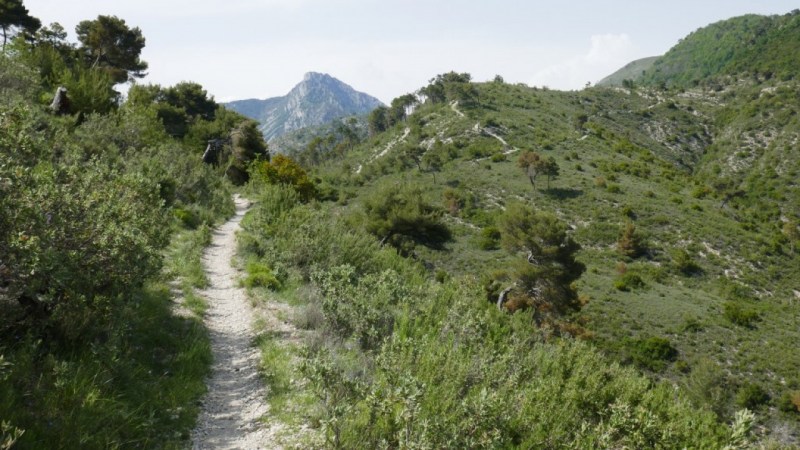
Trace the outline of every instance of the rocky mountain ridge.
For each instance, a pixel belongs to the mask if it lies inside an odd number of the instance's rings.
[[[345,83],[327,74],[310,72],[286,95],[262,100],[256,99],[241,100],[225,103],[226,107],[260,122],[260,129],[267,140],[271,140],[288,132],[307,127],[321,125],[342,117],[365,114],[382,105],[381,101],[367,94],[357,91]]]

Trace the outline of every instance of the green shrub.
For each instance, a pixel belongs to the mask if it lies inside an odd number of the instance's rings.
[[[673,361],[678,357],[678,351],[672,345],[668,339],[659,337],[648,337],[650,338],[632,340],[628,341],[627,346],[633,361],[638,365],[654,371],[662,371],[666,366],[666,362]]]
[[[373,194],[364,201],[364,211],[367,217],[366,229],[380,241],[381,245],[388,244],[395,248],[402,254],[410,254],[416,245],[420,244],[436,249],[442,248],[443,244],[451,240],[452,236],[450,230],[441,220],[442,211],[426,202],[421,189],[408,185],[394,185],[386,184],[375,190]]]
[[[749,383],[739,387],[735,396],[735,401],[737,405],[743,408],[754,409],[764,404],[769,401],[769,395],[759,384]]]
[[[197,216],[193,211],[186,209],[181,208],[177,208],[173,210],[173,214],[182,224],[186,228],[190,229],[194,229],[199,226],[201,222]]]
[[[641,235],[637,232],[634,224],[630,221],[628,221],[624,229],[621,231],[619,239],[617,241],[617,251],[622,255],[629,258],[635,258],[643,254],[646,250]]]
[[[491,160],[493,162],[497,163],[502,162],[507,160],[505,153],[499,152],[501,153],[496,153],[492,155]]]
[[[243,281],[244,285],[249,288],[260,287],[264,287],[273,290],[279,290],[281,287],[281,283],[273,273],[271,268],[261,263],[255,262],[249,262],[246,266],[246,270],[247,274]]]
[[[741,326],[749,328],[753,326],[754,323],[758,321],[760,317],[757,311],[738,302],[728,301],[723,304],[723,316],[732,323]]]
[[[673,267],[680,273],[688,276],[702,274],[702,269],[692,258],[686,250],[682,249],[676,249],[671,252]]]
[[[777,405],[780,410],[784,412],[791,413],[800,413],[800,391],[785,391],[777,401]]]
[[[482,229],[480,235],[478,239],[478,247],[481,249],[486,251],[499,249],[500,245],[501,233],[497,227],[493,226],[489,226]]]
[[[450,276],[447,271],[443,270],[444,269],[440,269],[435,272],[434,278],[437,282],[442,283],[446,282],[450,277]]]
[[[619,277],[614,283],[614,287],[618,290],[623,291],[630,291],[628,290],[643,288],[645,284],[641,277],[637,274],[629,272],[626,272]]]

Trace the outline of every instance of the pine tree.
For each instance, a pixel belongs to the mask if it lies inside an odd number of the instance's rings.
[[[98,67],[105,69],[116,83],[124,83],[131,79],[144,77],[148,64],[140,59],[141,52],[145,45],[145,39],[138,27],[130,29],[123,20],[115,16],[100,16],[95,20],[88,20],[80,22],[76,28],[77,37],[82,45],[80,49],[83,53],[87,63],[94,68]]]
[[[635,258],[641,255],[644,251],[644,247],[640,235],[636,232],[636,228],[633,222],[628,221],[617,242],[617,251],[624,256],[631,258]]]
[[[15,28],[20,28],[30,33],[36,32],[41,26],[40,20],[30,15],[28,10],[24,6],[21,0],[0,0],[0,29],[2,29],[3,41],[2,49],[4,53],[8,38],[12,36],[12,33]]]
[[[567,233],[567,226],[551,214],[536,211],[526,205],[511,205],[498,222],[502,235],[502,246],[512,254],[524,253],[526,258],[519,260],[514,272],[515,284],[504,292],[514,291],[518,297],[524,297],[526,306],[533,310],[534,320],[539,324],[551,321],[581,308],[581,304],[573,284],[585,270],[585,265],[575,259],[575,255],[581,248]],[[501,307],[502,299],[497,302]]]

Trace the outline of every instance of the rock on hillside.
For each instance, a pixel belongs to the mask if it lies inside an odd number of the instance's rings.
[[[367,114],[382,104],[378,99],[355,90],[350,86],[327,74],[308,72],[302,81],[285,96],[262,100],[252,99],[235,101],[225,104],[226,107],[256,120],[261,124],[260,129],[268,141],[285,133],[307,127],[325,124],[335,119],[348,116]]]

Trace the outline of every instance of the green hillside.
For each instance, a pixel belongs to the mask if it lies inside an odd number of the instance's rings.
[[[787,80],[795,78],[798,71],[798,56],[800,52],[800,9],[781,16],[747,15],[726,20],[701,28],[689,35],[654,63],[641,80],[646,84],[686,87],[714,81],[724,76]]]
[[[625,80],[635,81],[642,77],[653,65],[655,61],[659,59],[658,55],[653,57],[642,58],[631,62],[627,64],[619,70],[597,82],[596,85],[605,87],[616,86],[623,86]]]
[[[613,359],[633,366],[654,378],[669,380],[684,391],[696,404],[728,422],[739,407],[753,408],[767,440],[773,430],[790,428],[796,440],[800,416],[791,402],[800,388],[796,344],[800,339],[797,325],[800,270],[798,244],[800,204],[796,179],[798,172],[797,121],[792,100],[797,95],[798,83],[773,79],[764,83],[752,81],[726,86],[718,92],[699,89],[671,92],[637,89],[627,93],[605,88],[592,88],[577,92],[558,92],[501,83],[463,84],[442,101],[421,103],[410,116],[351,150],[315,168],[328,192],[335,192],[340,202],[333,215],[351,217],[350,223],[370,230],[370,209],[379,194],[414,187],[426,203],[439,209],[453,238],[442,246],[425,245],[423,239],[410,238],[418,244],[399,248],[426,267],[428,276],[503,287],[510,284],[517,257],[502,250],[501,217],[517,203],[556,215],[581,247],[576,258],[587,267],[575,286],[585,306],[569,320],[578,325],[576,333]],[[534,187],[517,161],[525,151],[534,151],[558,164],[557,177],[537,176]],[[624,231],[633,224],[636,249],[623,245]],[[647,349],[656,342],[675,352],[661,357]],[[492,296],[484,307],[491,310],[500,288],[487,287]]]

